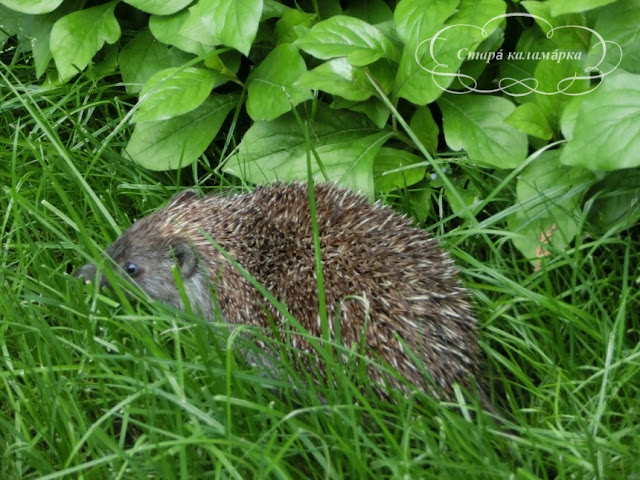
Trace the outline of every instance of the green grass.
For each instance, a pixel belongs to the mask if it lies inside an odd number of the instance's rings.
[[[367,382],[357,370],[335,371],[336,388],[313,386],[311,379],[292,369],[284,354],[277,366],[292,383],[263,375],[245,366],[234,351],[251,344],[252,335],[230,337],[224,325],[212,324],[146,301],[130,302],[122,295],[100,292],[73,279],[72,271],[100,253],[133,220],[154,210],[183,185],[228,186],[229,179],[216,175],[214,157],[179,173],[146,173],[120,156],[131,127],[119,124],[130,106],[120,87],[81,79],[56,90],[44,91],[30,81],[31,69],[0,69],[11,84],[0,76],[0,211],[2,256],[0,260],[0,478],[325,478],[640,479],[640,293],[640,245],[638,227],[594,233],[586,217],[572,247],[554,253],[538,272],[511,245],[503,211],[510,205],[509,190],[489,192],[492,199],[473,225],[434,207],[426,223],[456,259],[476,306],[492,401],[505,414],[505,426],[495,423],[461,395],[459,404],[436,401],[421,393],[387,403],[371,394],[360,394],[353,384]],[[473,173],[483,179],[487,173],[472,166]],[[404,197],[396,199],[399,208],[408,203]],[[486,184],[497,189],[500,177]]]

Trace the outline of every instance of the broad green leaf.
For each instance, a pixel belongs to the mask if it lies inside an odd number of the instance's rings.
[[[409,44],[415,47],[420,42],[429,38],[439,30],[447,19],[456,12],[460,0],[443,0],[436,2],[429,0],[401,0],[397,5],[394,14],[394,21],[397,29],[398,35],[405,44]]]
[[[306,71],[306,65],[296,47],[290,44],[282,44],[273,49],[259,65],[251,76],[248,86],[248,98],[246,106],[248,113],[253,120],[272,120],[287,112],[300,103],[311,98],[312,94],[309,89],[295,84],[296,80]]]
[[[617,0],[550,0],[545,3],[549,4],[551,15],[555,17],[565,14],[572,13],[578,13],[586,11],[605,5],[615,2]]]
[[[28,16],[27,14],[24,14],[4,6],[0,2],[0,34],[11,36],[18,34],[21,28],[21,25]]]
[[[573,132],[581,104],[586,96],[575,96],[565,107],[562,113],[560,121],[560,127],[563,135],[566,140],[571,140],[573,137]]]
[[[373,63],[364,69],[360,67],[353,67],[346,58],[342,57],[327,61],[312,71],[306,73],[298,80],[298,84],[323,91],[344,99],[354,101],[364,101],[376,95],[376,91],[366,75],[370,76],[386,95],[390,93],[393,82],[393,76],[395,71],[390,63],[383,59]]]
[[[20,30],[20,26],[22,19],[28,15],[22,14],[6,7],[0,4],[0,47],[2,47],[8,38],[17,34]]]
[[[118,66],[118,45],[107,45],[101,50],[100,54],[87,73],[87,78],[97,81],[106,76],[114,74],[117,70]]]
[[[124,2],[129,4],[146,13],[158,15],[169,15],[178,12],[195,1],[193,0],[123,0]]]
[[[346,56],[348,61],[355,66],[362,66],[370,64],[383,57],[395,61],[399,60],[400,52],[395,45],[376,28],[363,21],[356,18],[344,16],[335,16],[316,24],[306,36],[296,41],[295,45],[310,54],[321,59],[328,59]]]
[[[218,53],[212,52],[205,59],[205,65],[210,69],[218,73],[223,77],[229,79],[237,79],[237,74],[240,68],[242,59],[242,54],[235,50],[229,50]]]
[[[640,0],[626,0],[617,2],[598,11],[594,28],[605,40],[615,42],[621,47],[622,53],[613,45],[609,44],[608,49],[611,54],[606,56],[614,66],[620,59],[620,67],[632,73],[640,74],[640,37],[638,33],[640,22]],[[602,48],[594,47],[591,52],[599,59],[602,54]],[[592,37],[592,44],[596,43],[597,39]]]
[[[485,60],[480,56],[479,59],[473,60],[465,60],[461,65],[459,71],[460,75],[467,75],[475,79],[478,79],[482,73],[489,65],[486,59],[488,55],[500,50],[500,49],[504,42],[505,33],[503,29],[497,27],[490,36],[482,41],[475,49],[475,53],[479,55],[485,54]],[[502,60],[496,60],[500,63],[504,61],[504,57]],[[499,79],[495,79],[494,82],[500,81]],[[504,50],[500,53],[504,54]],[[471,82],[466,83],[471,85]]]
[[[514,168],[521,164],[527,153],[527,138],[525,134],[506,124],[505,120],[516,108],[508,99],[490,96],[468,95],[444,95],[437,101],[443,113],[443,125],[446,142],[452,150],[464,149],[472,160],[499,168]]]
[[[570,14],[558,16],[552,13],[551,1],[543,2],[529,0],[525,0],[520,4],[526,8],[529,13],[540,17],[545,20],[534,19],[546,36],[547,34],[549,39],[560,51],[587,51],[589,45],[591,33],[583,28],[585,21],[584,16],[580,14]]]
[[[322,0],[321,2],[317,2],[317,6],[318,10],[319,18],[328,18],[339,15],[343,13],[340,0]]]
[[[522,31],[513,55],[522,54],[523,58],[519,59],[515,58],[511,59],[507,58],[499,63],[500,79],[503,79],[503,91],[509,95],[515,101],[521,103],[525,103],[533,101],[533,91],[538,86],[535,77],[535,71],[539,61],[528,56],[537,52],[543,53],[552,51],[557,47],[537,28],[530,28]]]
[[[140,93],[140,105],[133,117],[133,122],[144,122],[164,120],[189,112],[201,105],[211,92],[217,77],[212,71],[196,68],[171,67],[154,74],[145,84]]]
[[[51,12],[60,6],[63,0],[0,0],[0,5],[3,5],[11,9],[22,13],[39,15],[37,14],[43,14]]]
[[[276,0],[264,0],[262,9],[260,22],[273,18],[279,18],[285,15],[285,13],[291,10],[294,10],[282,4]]]
[[[466,53],[474,51],[485,39],[482,28],[488,21],[505,13],[506,6],[502,0],[461,0],[456,7],[450,0],[445,3],[410,0],[405,0],[403,8],[396,11],[396,22],[400,36],[404,38],[405,44],[395,82],[394,90],[397,96],[403,97],[417,105],[424,105],[437,99],[452,82],[454,77],[438,75],[438,73],[451,74],[457,73]],[[501,22],[494,20],[487,25],[484,31],[488,37],[497,29]],[[434,55],[430,54],[430,41],[446,27],[451,27],[442,33],[434,43]],[[450,15],[443,24],[438,25],[450,11]],[[459,88],[458,79],[452,88]],[[471,84],[470,80],[466,79],[464,84]]]
[[[376,192],[387,192],[413,185],[421,181],[425,177],[426,167],[422,158],[405,151],[392,148],[382,147],[378,152],[374,160],[373,169]]]
[[[293,9],[288,9],[276,23],[275,27],[276,41],[277,44],[287,43],[291,43],[301,37],[300,33],[308,31],[312,26],[316,15],[303,12]]]
[[[3,32],[9,35],[17,35],[20,48],[32,52],[34,62],[36,70],[36,77],[40,78],[45,71],[52,57],[49,42],[52,27],[58,19],[76,10],[82,6],[83,0],[69,0],[53,12],[46,14],[32,15],[16,12],[0,5],[0,45],[2,44]]]
[[[319,181],[333,181],[350,187],[372,196],[374,189],[372,166],[376,153],[382,145],[392,134],[387,131],[379,131],[364,116],[344,111],[337,111],[320,106],[309,125],[311,136],[311,146],[320,157],[321,167],[311,153],[312,170],[314,178]],[[222,170],[252,183],[278,180],[285,181],[307,179],[307,146],[303,130],[292,114],[286,114],[271,122],[255,122],[245,134],[236,154],[229,158]]]
[[[418,138],[425,148],[431,153],[437,152],[438,142],[439,128],[434,120],[431,112],[428,107],[418,107],[415,112],[410,121],[410,127],[413,132]]]
[[[77,11],[69,14],[56,21],[51,31],[50,45],[54,60],[60,76],[63,82],[86,68],[96,53],[101,49],[105,42],[111,44],[116,42],[120,36],[120,27],[114,15],[114,11],[117,1],[113,1],[102,5]]]
[[[390,95],[392,91],[397,65],[385,59],[382,59],[363,68],[377,85],[386,95]]]
[[[541,108],[535,103],[529,102],[517,107],[515,111],[508,116],[505,120],[506,123],[514,127],[520,131],[532,136],[543,139],[548,140],[552,138],[553,132]]]
[[[49,14],[41,15],[35,15],[30,17],[30,27],[28,33],[23,31],[30,39],[31,49],[36,69],[36,76],[39,78],[44,73],[52,58],[52,54],[49,45],[49,40],[54,23],[64,14],[56,15],[59,10]]]
[[[232,47],[247,55],[256,36],[263,6],[263,0],[199,0],[196,4],[188,9],[189,15],[180,28],[179,34],[192,40],[202,42],[209,45],[224,45]]]
[[[347,100],[341,97],[335,97],[329,107],[337,109],[347,109],[356,112],[360,112],[365,114],[380,129],[384,128],[390,115],[390,112],[384,102],[376,97],[372,97],[365,101],[360,102]]]
[[[593,191],[598,193],[589,212],[589,219],[596,224],[604,231],[614,228],[618,229],[635,227],[640,220],[640,168],[634,168],[615,171],[607,174],[603,180],[599,182],[593,187]]]
[[[151,170],[171,170],[191,164],[202,154],[217,134],[228,113],[237,105],[238,99],[237,95],[211,95],[199,107],[186,114],[162,121],[140,123],[136,125],[126,150],[131,158],[142,166]]]
[[[458,195],[454,195],[450,189],[446,187],[444,189],[444,194],[452,210],[456,214],[460,214],[469,208],[473,215],[476,215],[478,208],[484,197],[483,193],[475,182],[470,180],[465,176],[461,177],[453,176],[450,179],[456,190]]]
[[[383,0],[361,0],[357,2],[351,2],[348,9],[344,13],[346,15],[360,19],[372,25],[374,25],[388,21],[393,18],[393,13],[391,9]]]
[[[205,56],[214,50],[219,43],[218,40],[210,44],[204,41],[205,36],[204,34],[198,38],[194,39],[182,35],[181,31],[183,26],[189,18],[190,14],[190,9],[186,9],[169,16],[152,15],[149,20],[149,27],[155,38],[162,42],[176,47],[186,52],[189,52],[199,56]]]
[[[583,195],[592,180],[592,175],[584,169],[562,167],[559,162],[560,150],[544,152],[520,173],[516,189],[519,209],[508,217],[509,230],[516,235],[513,240],[515,245],[525,256],[538,266],[542,258],[549,254],[549,245],[558,250],[564,249],[573,239],[578,230],[581,215],[579,207]]]
[[[123,47],[119,55],[119,61],[122,78],[128,92],[133,93],[139,92],[147,80],[160,71],[172,67],[176,67],[187,62],[191,56],[158,41],[149,30],[144,30]]]
[[[420,187],[411,189],[407,192],[408,194],[409,205],[408,209],[411,215],[420,223],[425,222],[431,210],[432,204],[432,188],[422,185]]]
[[[605,78],[597,90],[585,96],[580,106],[573,131],[573,137],[565,146],[561,159],[563,164],[579,166],[593,170],[613,170],[640,166],[640,89],[640,75],[619,71]]]
[[[333,95],[340,96],[346,99],[356,101],[363,101],[375,94],[375,90],[369,81],[365,73],[358,67],[354,67],[348,62],[346,58],[342,57],[328,61],[316,68],[303,74],[298,80],[296,84],[312,89],[320,90]]]
[[[386,37],[390,40],[397,46],[401,49],[402,41],[398,35],[394,22],[393,17],[388,20],[384,22],[375,24],[375,28],[379,31]],[[396,65],[398,60],[395,60]]]
[[[219,74],[220,80],[217,80],[216,85],[222,84],[223,79],[230,80],[237,79],[237,74],[240,68],[242,59],[242,55],[239,51],[229,49],[229,50],[218,53],[211,52],[205,59],[205,65],[210,69]]]

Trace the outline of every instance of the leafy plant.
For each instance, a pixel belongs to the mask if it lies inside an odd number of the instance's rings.
[[[290,3],[271,0],[115,0],[105,3],[76,0],[1,0],[0,43],[16,35],[19,51],[31,51],[38,77],[45,77],[42,89],[55,88],[79,75],[118,75],[130,95],[138,98],[127,118],[136,126],[122,154],[149,170],[169,170],[192,165],[211,145],[217,145],[221,171],[252,183],[307,178],[307,152],[311,149],[314,176],[342,183],[369,195],[413,186],[443,190],[455,214],[469,222],[478,212],[480,187],[464,173],[464,163],[484,166],[488,178],[500,171],[509,174],[499,187],[512,199],[507,221],[519,250],[536,265],[553,250],[566,248],[585,212],[595,219],[627,211],[630,225],[637,220],[638,190],[628,190],[626,203],[588,200],[608,196],[615,173],[628,168],[634,179],[640,166],[637,133],[640,128],[640,105],[637,92],[640,64],[633,61],[640,47],[635,31],[640,14],[640,0],[557,1],[451,0],[418,0],[349,2],[345,7],[335,0]],[[225,137],[219,134],[231,112],[237,120],[245,110],[251,121],[232,124],[238,128]],[[452,166],[454,176],[442,176],[444,166]],[[437,187],[429,178],[435,175],[444,181]],[[529,157],[531,151],[556,149]]]

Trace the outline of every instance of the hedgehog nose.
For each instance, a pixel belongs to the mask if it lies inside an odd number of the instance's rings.
[[[95,278],[97,271],[95,264],[89,263],[80,268],[75,274],[75,278],[82,279],[84,280],[84,283],[88,283]]]
[[[96,265],[92,263],[89,263],[80,268],[75,274],[76,278],[82,279],[85,284],[89,283],[95,280],[98,273]],[[107,284],[102,274],[99,274],[98,285],[101,288]]]

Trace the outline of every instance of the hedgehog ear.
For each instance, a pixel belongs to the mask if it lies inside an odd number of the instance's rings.
[[[183,279],[188,279],[196,273],[198,265],[198,259],[195,251],[193,247],[187,243],[183,242],[179,242],[172,245],[171,246],[172,253],[176,261],[176,265],[179,267],[181,275]]]
[[[175,206],[198,199],[199,197],[198,193],[192,189],[188,189],[177,193],[171,198],[167,205],[168,206]]]

